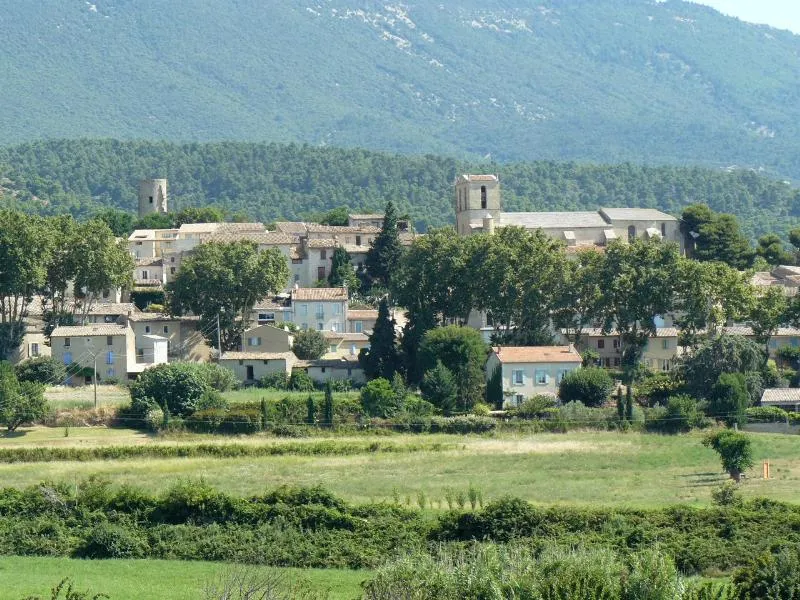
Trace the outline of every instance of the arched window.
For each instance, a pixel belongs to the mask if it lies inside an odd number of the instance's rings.
[[[633,224],[628,227],[628,239],[629,241],[633,241],[636,237],[636,228]]]

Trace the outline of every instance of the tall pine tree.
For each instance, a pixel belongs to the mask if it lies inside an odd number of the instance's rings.
[[[369,338],[370,344],[369,349],[362,349],[359,355],[359,362],[368,378],[372,379],[381,377],[391,381],[400,364],[395,336],[395,322],[390,316],[388,302],[385,297],[380,301],[377,320],[372,333]]]
[[[397,213],[393,204],[390,200],[386,205],[383,223],[381,231],[371,244],[370,249],[367,253],[365,263],[367,274],[372,281],[373,285],[380,285],[388,288],[391,282],[391,274],[398,267],[403,251],[400,241],[397,223]]]
[[[341,246],[337,246],[334,250],[332,258],[331,270],[328,278],[328,282],[331,287],[347,287],[350,294],[360,286],[360,282],[353,268],[351,261],[351,255]]]

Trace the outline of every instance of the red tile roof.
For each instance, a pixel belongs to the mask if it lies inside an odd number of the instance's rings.
[[[493,348],[494,352],[497,356],[501,363],[556,363],[560,362],[581,363],[582,359],[581,355],[577,352],[573,346],[527,346],[525,347],[497,347]]]

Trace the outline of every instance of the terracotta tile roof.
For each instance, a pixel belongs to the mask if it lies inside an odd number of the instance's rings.
[[[128,238],[128,241],[146,241],[155,239],[155,230],[149,229],[140,229],[132,232]]]
[[[180,226],[179,231],[180,234],[193,233],[211,233],[216,232],[220,225],[219,223],[185,223]]]
[[[323,248],[334,248],[340,244],[334,239],[329,239],[309,239],[307,242],[307,247],[312,249]]]
[[[139,312],[139,310],[134,303],[94,303],[87,314],[90,315],[126,315],[130,312],[131,313]]]
[[[359,245],[345,244],[343,246],[348,253],[352,255],[356,255],[365,254],[369,251],[370,247],[369,245]]]
[[[287,222],[279,221],[275,223],[275,227],[277,231],[288,234],[305,234],[307,231],[307,225],[303,222]]]
[[[582,359],[581,355],[571,346],[546,346],[536,347],[531,346],[527,347],[496,347],[493,349],[501,363],[556,363],[560,362],[581,363]]]
[[[298,288],[291,291],[291,297],[293,301],[344,301],[348,299],[347,288]]]
[[[723,327],[723,333],[730,335],[750,336],[754,335],[751,327],[747,326],[731,326],[727,327]],[[800,328],[788,327],[779,327],[774,336],[800,336]]]
[[[763,391],[761,399],[761,404],[781,404],[800,403],[800,388],[768,388]]]
[[[369,336],[365,333],[349,333],[328,331],[324,331],[323,334],[326,339],[331,340],[340,340],[354,342],[369,342]]]
[[[328,359],[308,360],[298,361],[293,365],[298,368],[319,367],[349,369],[361,369],[357,357],[342,357],[340,358]]]
[[[491,174],[462,174],[461,177],[465,180],[471,182],[479,182],[483,181],[488,182],[493,182],[498,180],[497,175]]]
[[[360,310],[356,310],[350,309],[347,314],[347,320],[376,320],[378,315],[378,311],[373,309]]]
[[[232,233],[249,231],[260,232],[266,232],[267,230],[265,225],[259,222],[237,223],[229,223],[220,223],[216,233]]]
[[[85,326],[64,326],[58,327],[52,332],[51,337],[81,337],[126,335],[130,329],[124,325],[106,324],[96,324]]]
[[[296,243],[295,238],[283,233],[260,231],[241,231],[239,232],[215,233],[208,238],[208,242],[229,243],[248,240],[252,241],[260,245],[291,245]]]
[[[139,312],[130,315],[129,320],[132,322],[140,323],[164,321],[177,322],[190,322],[199,321],[200,317],[198,316],[174,316],[167,313],[143,312]]]
[[[381,220],[385,217],[383,213],[374,213],[372,214],[352,214],[348,215],[350,220]]]
[[[265,352],[226,352],[221,356],[220,360],[224,361],[227,360],[284,360],[292,364],[297,360],[295,356],[292,352],[273,353]]]
[[[159,257],[149,257],[147,258],[142,258],[136,259],[136,267],[149,266],[163,266],[163,258]]]
[[[376,234],[380,232],[380,228],[372,226],[336,226],[313,224],[308,224],[307,229],[309,233],[323,233],[344,234],[348,233],[359,234]]]
[[[620,334],[615,330],[612,330],[608,333],[604,334],[601,328],[585,328],[582,332],[582,336],[593,337],[614,337]],[[657,328],[655,337],[659,338],[670,337],[678,337],[679,333],[677,328],[666,328]]]
[[[254,311],[259,310],[264,310],[279,311],[283,310],[288,307],[288,299],[284,300],[278,299],[264,299],[255,303],[253,309]]]

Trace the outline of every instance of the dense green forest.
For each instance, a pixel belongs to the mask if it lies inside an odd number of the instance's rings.
[[[193,141],[232,140],[290,142],[412,153],[429,152],[468,159],[489,156],[505,162],[538,159],[762,167],[776,176],[800,179],[800,36],[727,18],[710,8],[682,1],[620,0],[461,0],[449,3],[324,0],[166,2],[162,0],[72,2],[43,0],[7,3],[0,15],[0,73],[0,144],[75,137]]]
[[[800,221],[800,189],[747,170],[715,170],[693,167],[646,167],[627,163],[613,166],[554,161],[502,164],[486,162],[464,162],[432,155],[412,156],[346,149],[322,148],[292,144],[218,143],[192,144],[74,140],[30,143],[0,150],[0,195],[5,188],[3,203],[43,214],[69,213],[83,218],[106,206],[134,212],[139,178],[168,176],[171,210],[214,204],[231,214],[244,213],[247,217],[264,221],[306,218],[340,205],[356,211],[381,210],[388,199],[396,202],[402,212],[409,212],[419,229],[453,222],[451,185],[458,172],[499,172],[506,211],[595,209],[601,206],[655,207],[676,215],[690,203],[706,203],[716,211],[737,214],[750,237],[777,230],[783,235]]]

